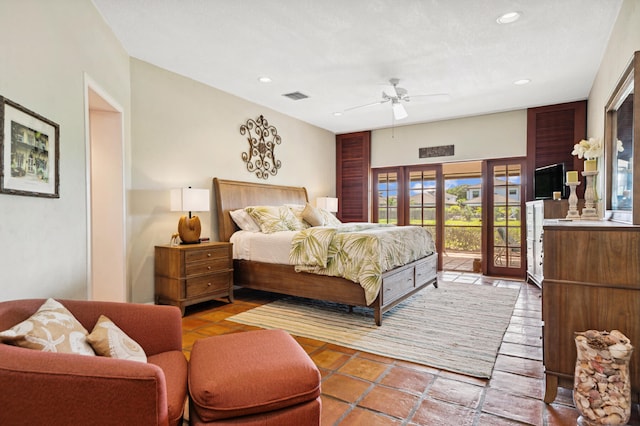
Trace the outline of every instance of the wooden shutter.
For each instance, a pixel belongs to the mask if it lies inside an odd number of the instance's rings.
[[[370,131],[336,135],[336,190],[339,203],[339,210],[336,216],[343,222],[369,222],[369,213],[368,209],[369,201],[370,157],[370,144],[371,136]]]
[[[536,168],[558,163],[564,163],[567,170],[583,170],[583,161],[572,155],[573,145],[586,137],[586,120],[587,114],[586,101],[573,102],[528,109],[527,122],[527,159],[529,181],[533,182],[534,172]],[[527,200],[533,200],[533,185],[527,185]],[[585,185],[580,185],[577,190],[581,194]]]

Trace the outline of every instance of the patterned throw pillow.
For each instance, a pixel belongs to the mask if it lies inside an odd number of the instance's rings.
[[[341,225],[342,223],[335,215],[325,209],[321,208],[317,208],[320,212],[322,215],[324,219],[324,226],[328,226],[335,227]]]
[[[260,227],[263,233],[270,233],[293,230],[301,230],[300,221],[296,218],[288,207],[284,206],[252,206],[244,208]]]
[[[253,219],[244,209],[238,209],[229,212],[233,220],[238,226],[242,230],[253,232],[260,232],[261,230],[257,223]]]
[[[291,211],[296,218],[298,222],[298,229],[294,230],[301,230],[309,228],[310,224],[305,221],[303,217],[303,213],[306,206],[298,204],[285,204]]]
[[[101,315],[89,336],[87,336],[87,340],[98,355],[112,358],[132,360],[132,361],[147,362],[147,357],[142,347],[125,333],[114,323],[107,316]]]
[[[63,305],[54,299],[48,299],[32,316],[8,330],[0,332],[0,342],[6,343],[21,347],[35,349],[47,352],[71,353],[94,356],[94,351],[86,341],[87,331]]]

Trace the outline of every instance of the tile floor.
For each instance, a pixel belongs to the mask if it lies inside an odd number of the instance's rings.
[[[307,338],[296,338],[318,366],[322,375],[322,425],[368,425],[453,425],[494,426],[527,424],[544,426],[575,425],[578,415],[573,406],[571,390],[559,389],[557,401],[548,405],[543,402],[544,386],[541,334],[541,290],[534,285],[486,277],[476,274],[443,271],[439,279],[478,285],[507,286],[523,284],[508,330],[504,336],[491,380],[479,379],[406,362],[365,353]],[[232,305],[216,301],[188,307],[183,322],[183,349],[188,358],[194,340],[209,336],[244,331],[255,328],[228,321],[228,317],[276,299],[277,295],[242,289],[235,292],[236,300]],[[640,424],[640,416],[635,405],[630,424]]]

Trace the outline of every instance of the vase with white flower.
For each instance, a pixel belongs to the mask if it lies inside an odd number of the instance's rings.
[[[582,212],[581,218],[589,220],[599,219],[600,215],[594,205],[599,202],[595,184],[595,179],[598,174],[597,163],[597,159],[602,157],[604,151],[602,138],[590,138],[581,140],[579,143],[575,144],[572,153],[580,159],[584,158],[584,170],[581,175],[586,178],[585,199],[585,206]],[[617,141],[616,149],[620,152],[624,149],[620,140]]]
[[[603,146],[601,138],[584,139],[575,145],[571,155],[577,155],[580,159],[584,158],[584,170],[582,174],[586,179],[586,185],[584,194],[585,200],[585,205],[582,211],[581,219],[590,220],[595,220],[599,219],[599,215],[596,206],[598,199],[594,180],[598,173],[597,166],[597,159],[603,155]]]

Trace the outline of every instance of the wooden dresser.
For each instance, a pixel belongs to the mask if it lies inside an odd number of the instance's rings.
[[[544,278],[542,290],[543,356],[546,380],[545,402],[550,403],[555,399],[558,385],[572,389],[576,356],[574,333],[591,329],[609,331],[613,329],[619,330],[628,337],[635,348],[630,363],[633,398],[637,399],[640,388],[640,227],[605,221],[569,221],[545,220],[543,225],[544,253]]]
[[[197,244],[172,246],[164,245],[155,247],[155,304],[169,304],[177,306],[181,309],[183,316],[186,306],[214,299],[226,298],[233,303],[233,271],[232,244],[227,242],[210,242]]]

